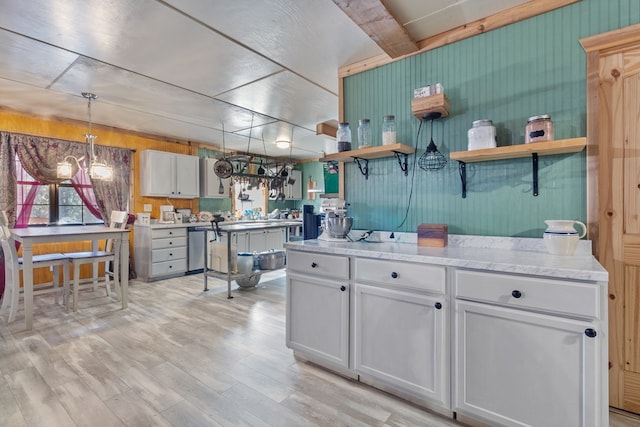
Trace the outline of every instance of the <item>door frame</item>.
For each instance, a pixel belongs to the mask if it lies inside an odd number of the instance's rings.
[[[628,27],[580,39],[581,44],[587,54],[587,206],[588,239],[592,240],[594,255],[609,272],[608,300],[609,322],[609,401],[611,406],[623,408],[625,401],[625,311],[624,307],[625,287],[623,261],[616,259],[614,248],[610,248],[613,232],[624,216],[617,213],[612,205],[609,188],[599,188],[610,169],[607,163],[610,159],[610,137],[613,126],[609,111],[600,111],[601,82],[600,73],[601,62],[608,56],[633,49],[640,49],[640,23]],[[610,71],[610,78],[615,80],[621,75],[615,67]]]

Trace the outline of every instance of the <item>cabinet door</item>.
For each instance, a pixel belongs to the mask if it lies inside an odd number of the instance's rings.
[[[149,150],[141,151],[140,164],[140,191],[142,196],[169,196],[175,194],[175,168],[174,155],[171,153]]]
[[[175,176],[176,184],[174,197],[191,198],[199,197],[199,158],[195,156],[179,155],[175,155]]]
[[[298,170],[290,170],[290,176],[296,180],[293,184],[288,184],[285,188],[286,200],[302,200],[302,172]]]
[[[598,380],[600,346],[604,334],[592,323],[477,303],[456,301],[456,336],[454,410],[485,421],[492,425],[521,426],[601,426],[603,418],[598,397],[603,387]],[[590,338],[594,331],[597,335]]]
[[[265,230],[257,230],[248,232],[249,247],[251,252],[262,252],[268,250],[266,243],[266,237]]]
[[[210,158],[202,158],[200,161],[200,197],[207,198],[229,198],[230,194],[231,178],[222,179],[217,176],[214,171],[214,165],[219,160]]]
[[[349,286],[346,281],[342,282],[319,279],[310,276],[287,274],[286,314],[286,342],[287,346],[326,366],[344,369],[349,367]]]
[[[267,250],[274,249],[282,249],[284,242],[286,233],[284,229],[266,229],[265,232],[265,243]]]
[[[439,298],[366,285],[357,283],[355,287],[354,320],[354,366],[363,381],[367,382],[367,377],[399,390],[410,394],[419,399],[427,399],[449,410],[449,389],[450,375],[448,335],[445,330],[448,311],[443,296]]]

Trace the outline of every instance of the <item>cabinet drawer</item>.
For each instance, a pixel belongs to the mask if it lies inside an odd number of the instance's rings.
[[[173,238],[152,239],[152,249],[157,249],[177,247],[182,247],[182,246],[186,247],[187,243],[187,237],[177,237]]]
[[[599,285],[564,281],[513,276],[504,274],[497,274],[457,270],[455,274],[455,297],[498,304],[507,306],[527,308],[549,312],[587,317],[599,318],[601,314],[599,310]]]
[[[162,249],[156,249],[152,251],[151,259],[153,263],[172,260],[185,259],[187,258],[187,248],[183,246],[181,247]]]
[[[437,266],[426,264],[358,258],[355,261],[355,279],[359,282],[371,282],[392,285],[404,288],[441,293],[445,293],[446,279],[446,272],[445,267]]]
[[[167,228],[165,229],[156,229],[152,230],[152,239],[164,238],[183,237],[187,236],[187,228]]]
[[[291,271],[338,279],[349,280],[349,258],[340,256],[294,251],[289,250],[287,253],[287,269]]]
[[[185,273],[187,268],[187,259],[176,260],[152,263],[151,270],[151,276],[160,276],[170,274],[178,274]]]

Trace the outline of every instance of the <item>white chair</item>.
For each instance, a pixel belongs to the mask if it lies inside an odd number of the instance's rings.
[[[0,242],[4,254],[5,266],[5,287],[0,310],[0,314],[4,314],[9,307],[9,313],[8,322],[13,322],[15,319],[19,302],[19,297],[21,292],[19,272],[23,267],[23,259],[18,257],[14,239],[7,225],[0,225]],[[58,296],[61,291],[63,294],[63,301],[67,306],[69,281],[67,265],[70,259],[61,253],[50,253],[52,254],[33,255],[33,267],[53,267],[53,278],[52,287],[40,288],[34,288],[34,296],[49,293],[55,293],[55,303],[58,304]],[[61,265],[63,270],[63,287],[59,288],[58,278]],[[7,223],[3,219],[0,222]],[[0,217],[4,216],[3,212]]]
[[[109,276],[113,276],[117,296],[120,296],[119,278],[117,274],[113,274],[109,269],[109,262],[113,262],[113,271],[119,271],[119,247],[112,248],[112,243],[109,239],[105,244],[105,250],[81,252],[64,253],[69,259],[73,267],[74,274],[73,285],[73,311],[77,311],[78,297],[78,292],[81,287],[79,282],[80,278],[80,266],[83,264],[93,264],[93,268],[92,283],[82,286],[83,289],[90,287],[95,291],[98,284],[98,267],[101,262],[105,262],[105,284],[107,296],[111,296],[111,288]],[[124,211],[112,211],[110,219],[109,227],[113,228],[122,229],[126,228],[128,216],[128,213]],[[67,298],[67,304],[69,303]]]

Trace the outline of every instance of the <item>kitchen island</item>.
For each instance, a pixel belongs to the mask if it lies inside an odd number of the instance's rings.
[[[406,243],[332,242],[313,240],[285,244],[288,258],[287,277],[287,344],[296,355],[444,414],[464,420],[472,420],[492,425],[521,425],[606,426],[608,422],[608,368],[607,273],[591,254],[590,241],[580,241],[575,256],[555,256],[547,254],[542,239],[510,238],[450,235],[447,248],[418,247],[414,235],[397,233],[396,239]]]

